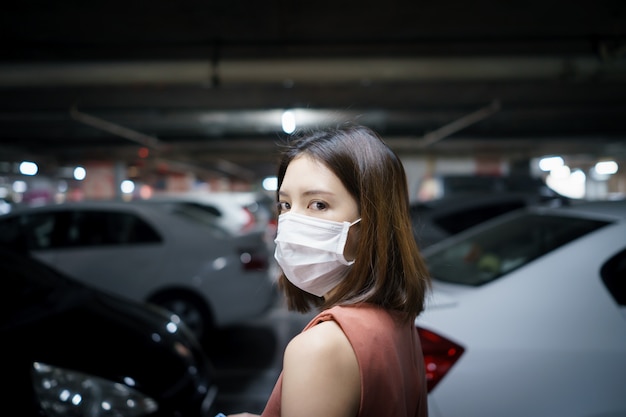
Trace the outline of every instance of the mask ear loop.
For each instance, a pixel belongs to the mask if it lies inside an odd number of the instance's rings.
[[[355,222],[350,223],[345,232],[345,240],[343,244],[344,249],[347,241],[347,237],[349,232],[349,229],[354,225],[360,222],[361,220],[361,218],[358,219],[354,221]],[[345,265],[350,265],[354,264],[355,260],[349,261],[348,261],[342,253],[341,256],[342,257],[344,261],[349,262]]]

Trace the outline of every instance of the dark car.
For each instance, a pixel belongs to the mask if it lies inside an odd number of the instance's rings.
[[[539,205],[555,207],[572,204],[569,198],[557,195],[542,195],[538,193],[504,192],[489,193],[485,192],[466,192],[452,195],[425,202],[415,202],[411,204],[410,211],[414,235],[418,244],[422,249],[473,226],[500,215],[525,207]]]
[[[16,410],[15,414],[24,417],[99,416],[128,417],[197,417],[214,415],[213,403],[217,393],[212,365],[193,335],[177,317],[156,306],[139,303],[98,291],[72,280],[26,255],[0,249],[0,338],[2,342],[4,387],[0,392],[1,403]]]
[[[425,201],[456,196],[502,193],[524,194],[548,199],[564,197],[549,187],[543,179],[523,174],[498,175],[476,174],[442,174],[423,178],[418,185],[417,194],[429,198],[421,198],[420,201]]]

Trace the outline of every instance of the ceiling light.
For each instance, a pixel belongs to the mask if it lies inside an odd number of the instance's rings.
[[[33,176],[31,175],[36,175],[38,171],[38,167],[36,163],[28,161],[24,161],[20,163],[19,170],[21,174],[26,175]]]
[[[290,134],[294,132],[296,128],[295,112],[288,110],[283,112],[282,117],[282,128],[285,133]]]
[[[81,181],[81,180],[85,179],[86,175],[86,171],[84,167],[79,166],[74,169],[73,174],[74,179]]]
[[[264,179],[262,184],[264,189],[267,191],[276,191],[277,189],[277,177],[273,176],[272,177],[268,177]]]
[[[542,158],[539,162],[539,168],[543,171],[549,172],[558,167],[560,167],[564,165],[564,161],[562,157],[558,156],[552,156],[550,157],[546,157]]]
[[[603,161],[596,163],[594,167],[595,172],[600,175],[610,175],[615,174],[618,170],[618,164],[614,161]]]

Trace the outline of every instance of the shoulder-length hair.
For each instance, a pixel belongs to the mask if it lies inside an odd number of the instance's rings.
[[[278,191],[281,186],[289,163],[297,156],[305,154],[321,162],[334,173],[357,202],[361,218],[359,240],[357,244],[355,260],[346,277],[336,288],[329,297],[321,298],[301,290],[289,282],[284,273],[280,275],[278,282],[286,297],[287,305],[290,310],[306,312],[313,307],[328,308],[335,305],[348,305],[369,303],[401,313],[406,320],[412,320],[423,311],[426,292],[430,286],[430,277],[413,235],[409,212],[409,202],[407,180],[403,165],[394,151],[371,128],[355,125],[301,133],[284,147],[278,170]]]

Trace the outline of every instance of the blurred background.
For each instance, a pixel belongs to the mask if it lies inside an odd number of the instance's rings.
[[[468,2],[450,0],[428,3],[397,0],[389,3],[358,1],[304,3],[235,1],[218,3],[209,1],[94,1],[87,3],[70,0],[62,2],[17,2],[7,5],[0,18],[0,194],[8,203],[149,196],[160,191],[263,190],[263,180],[274,175],[276,145],[295,130],[353,121],[376,129],[402,157],[409,175],[411,199],[427,199],[442,191],[422,186],[423,181],[445,174],[525,175],[546,180],[554,188],[575,198],[607,199],[623,196],[626,120],[626,7],[622,1],[585,2],[576,0],[499,2],[491,0]],[[556,157],[551,165],[539,164],[544,157]]]
[[[215,370],[192,382],[204,391],[197,403],[212,404],[211,411],[260,413],[280,371],[284,346],[313,316],[288,313],[275,286],[278,272],[272,256],[276,224],[274,196],[279,145],[299,131],[351,122],[366,125],[377,131],[401,158],[407,174],[414,234],[422,250],[489,218],[529,205],[570,206],[573,202],[623,200],[626,196],[626,5],[623,0],[407,1],[207,1],[33,0],[3,4],[0,27],[0,246],[23,250],[72,278],[142,303],[158,305],[190,327],[190,339],[197,339]],[[549,415],[584,415],[573,399],[596,398],[598,407],[590,415],[623,415],[624,337],[624,285],[601,285],[600,273],[623,278],[626,253],[622,223],[610,237],[599,236],[549,265],[520,270],[519,277],[531,295],[524,299],[516,286],[512,300],[535,299],[537,287],[529,277],[576,277],[597,283],[597,304],[589,302],[591,291],[579,291],[582,298],[562,297],[576,285],[554,285],[541,320],[531,321],[539,302],[512,310],[511,316],[531,319],[509,329],[538,328],[570,299],[573,311],[599,312],[605,306],[614,328],[604,316],[581,321],[564,309],[559,329],[605,329],[613,338],[578,332],[601,348],[571,365],[530,375],[533,388],[546,375],[567,375],[561,371],[592,363],[597,373],[565,378],[586,390],[584,396],[552,384],[566,399],[558,397],[544,414],[506,403],[504,411],[469,410],[454,391],[448,401],[445,385],[439,387],[440,404],[460,408],[458,414],[446,410],[439,415]],[[430,323],[436,352],[452,352],[444,335],[457,336],[456,352],[481,352],[467,339]],[[151,380],[154,366],[163,367],[179,354],[175,351],[150,362],[135,380]],[[3,339],[18,341],[16,355],[24,344],[48,347],[54,336],[35,342],[4,332]],[[40,268],[21,263],[12,270],[38,277]],[[76,325],[71,337],[59,337],[60,342],[80,343],[82,325]],[[492,325],[482,317],[461,327],[473,330]],[[58,349],[60,364],[77,357],[71,349]],[[457,285],[456,295],[493,288]],[[524,338],[542,342],[546,334],[570,341],[551,330]],[[498,308],[479,302],[475,311],[499,314]],[[529,392],[512,384],[501,384],[506,394]],[[580,339],[567,345],[546,349],[551,353],[580,346]],[[21,312],[1,315],[12,329]],[[179,415],[205,417],[213,413],[198,409]],[[17,310],[39,302],[25,295],[26,304],[9,306]],[[110,370],[105,367],[92,372],[108,381]],[[60,323],[82,323],[80,312]],[[490,355],[483,369],[499,369]],[[455,311],[450,322],[472,316]],[[19,374],[31,395],[30,377]],[[520,403],[531,406],[541,402],[522,398]],[[605,347],[618,346],[608,360]],[[597,366],[599,357],[611,363],[605,368]],[[553,395],[549,388],[531,398]],[[163,408],[167,400],[150,393]],[[595,381],[597,393],[589,391],[588,381]],[[17,335],[38,336],[28,328]],[[93,334],[107,334],[95,323]],[[497,374],[493,380],[496,387],[504,377]],[[120,373],[132,371],[122,362]],[[607,287],[616,297],[608,302]],[[611,403],[603,394],[615,392]]]

